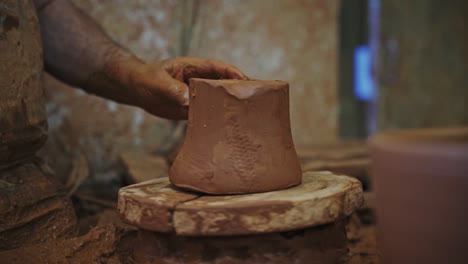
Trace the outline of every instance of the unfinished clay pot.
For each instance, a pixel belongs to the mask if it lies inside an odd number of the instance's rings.
[[[225,80],[191,79],[189,87],[190,103],[188,126],[185,142],[170,171],[170,179],[171,183],[181,188],[212,194],[233,194],[263,192],[287,188],[301,182],[302,174],[300,164],[294,146],[291,134],[289,115],[288,83],[281,81]]]
[[[383,257],[384,263],[467,263],[468,257],[468,247],[466,243],[468,232],[466,225],[468,214],[467,192],[468,188],[468,128],[439,129],[426,129],[387,133],[371,138],[371,170],[376,194],[377,216],[377,222],[379,234],[378,241]]]

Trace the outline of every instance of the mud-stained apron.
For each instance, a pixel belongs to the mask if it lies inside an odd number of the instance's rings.
[[[41,148],[47,137],[47,127],[44,90],[42,84],[43,60],[39,24],[34,5],[33,0],[0,0],[0,250],[16,248],[30,244],[41,243],[60,237],[66,237],[74,234],[76,219],[73,207],[69,199],[61,189],[60,185],[54,176],[43,162],[34,155]]]
[[[42,146],[47,136],[47,127],[44,92],[42,85],[43,57],[42,52],[38,19],[34,7],[33,0],[0,0],[0,170],[13,164],[29,158]]]

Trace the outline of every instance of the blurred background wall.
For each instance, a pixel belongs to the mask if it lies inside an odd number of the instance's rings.
[[[468,125],[468,2],[461,0],[442,1],[434,0],[415,0],[409,1],[387,0],[380,0],[380,31],[373,33],[378,40],[375,44],[376,48],[374,73],[378,83],[379,97],[377,103],[377,127],[379,131],[390,129],[442,126]]]
[[[188,1],[178,0],[121,0],[107,1],[73,0],[76,5],[95,19],[115,41],[132,51],[143,60],[150,62],[176,56],[197,56],[218,59],[236,65],[252,78],[287,80],[290,84],[290,108],[293,134],[296,145],[301,146],[336,141],[338,101],[337,96],[338,30],[338,0],[301,0],[295,1],[273,0],[266,1],[260,0],[192,0]],[[46,146],[42,151],[43,156],[63,179],[76,172],[76,168],[89,168],[90,177],[105,181],[116,179],[123,170],[118,158],[121,152],[137,149],[154,153],[163,152],[168,148],[167,143],[183,136],[183,129],[180,124],[150,116],[140,109],[116,104],[68,87],[46,75],[47,110],[49,117],[49,139]]]

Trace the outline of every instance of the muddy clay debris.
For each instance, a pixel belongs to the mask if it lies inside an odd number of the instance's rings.
[[[1,263],[17,264],[34,263],[64,263],[71,264],[94,263],[101,263],[116,264],[125,263],[128,257],[126,252],[130,251],[129,244],[125,243],[128,238],[129,241],[132,237],[132,232],[126,232],[121,228],[114,225],[108,225],[91,229],[86,235],[74,238],[66,239],[59,239],[46,243],[41,243],[17,249],[5,251],[0,251],[0,255]]]

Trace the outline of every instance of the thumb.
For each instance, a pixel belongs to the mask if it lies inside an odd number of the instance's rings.
[[[163,91],[166,95],[167,96],[174,101],[183,106],[188,106],[189,102],[189,89],[187,85],[187,84],[176,79],[171,76],[167,73],[165,72],[159,79],[159,85]]]

